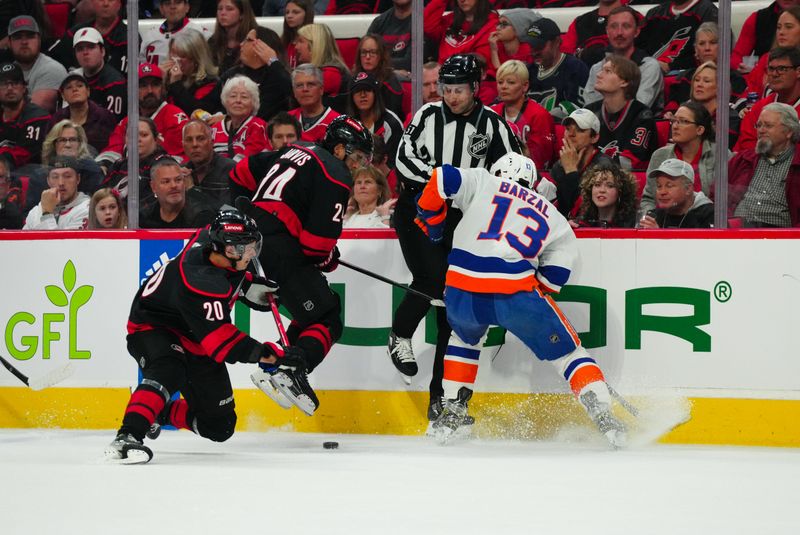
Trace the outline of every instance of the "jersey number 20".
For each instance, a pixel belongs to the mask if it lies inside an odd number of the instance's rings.
[[[537,223],[536,228],[527,225],[522,233],[528,238],[528,243],[524,243],[520,237],[509,231],[502,230],[512,203],[512,198],[497,195],[491,200],[496,207],[487,229],[478,235],[478,239],[506,240],[510,246],[516,250],[525,258],[535,258],[541,250],[544,241],[547,237],[550,229],[547,220],[538,212],[532,208],[525,206],[516,211],[517,215],[527,219],[531,219]]]

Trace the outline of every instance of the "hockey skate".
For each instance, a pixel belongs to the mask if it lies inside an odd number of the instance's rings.
[[[315,412],[319,405],[319,401],[314,391],[308,382],[306,370],[307,366],[304,356],[304,352],[301,348],[294,346],[288,346],[283,349],[283,354],[274,365],[259,363],[259,370],[269,375],[269,383],[287,400],[296,406],[306,414],[310,416]],[[258,384],[259,388],[282,406],[281,402]]]
[[[290,409],[294,403],[281,392],[273,381],[273,374],[269,371],[259,366],[250,376],[253,383],[264,393],[279,405],[282,409]],[[272,367],[272,372],[277,371],[277,367]]]
[[[142,441],[137,439],[130,434],[119,433],[115,439],[105,448],[105,456],[107,460],[117,462],[120,464],[143,464],[149,462],[153,456],[152,450],[146,446],[144,446]]]
[[[612,414],[610,401],[606,402],[600,400],[592,384],[584,388],[579,397],[579,400],[586,410],[591,419],[613,447],[617,449],[623,448],[626,444],[627,435],[625,425]],[[600,383],[597,387],[607,389],[605,383]]]
[[[444,397],[433,397],[430,402],[427,413],[427,417],[429,422],[426,431],[426,436],[434,436],[433,428],[435,421],[439,418],[446,400]],[[475,422],[475,418],[467,414],[462,425],[459,429],[459,434],[466,438],[471,434],[472,426]]]
[[[454,438],[464,438],[469,435],[474,419],[467,414],[468,402],[471,399],[472,391],[465,387],[461,387],[459,390],[455,399],[448,399],[444,401],[441,411],[436,420],[431,423],[431,433],[438,442],[443,445],[447,443]]]
[[[391,332],[389,338],[387,352],[392,362],[401,375],[405,383],[411,385],[411,378],[417,374],[418,368],[410,339],[397,336],[394,332]]]

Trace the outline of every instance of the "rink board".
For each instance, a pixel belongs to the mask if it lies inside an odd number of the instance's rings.
[[[692,399],[692,419],[662,439],[669,442],[800,446],[800,432],[795,424],[800,418],[800,367],[790,335],[798,323],[797,304],[800,293],[800,232],[687,231],[677,232],[607,231],[602,234],[592,231],[580,233],[581,259],[560,303],[612,384],[635,401],[654,395],[684,396]],[[137,367],[125,350],[125,328],[130,300],[141,280],[178,251],[189,234],[141,231],[133,233],[56,233],[0,233],[4,256],[3,280],[8,281],[0,307],[0,353],[32,378],[71,361],[77,372],[57,388],[32,393],[3,369],[0,374],[0,427],[116,428],[131,387],[137,383]],[[229,367],[236,392],[239,429],[291,428],[301,431],[413,434],[423,432],[435,332],[431,315],[413,338],[422,371],[409,388],[399,379],[384,350],[393,311],[403,292],[342,267],[330,275],[330,282],[343,299],[345,334],[311,378],[323,404],[313,419],[277,408],[250,385],[248,365]],[[584,418],[552,366],[537,360],[514,336],[492,329],[482,354],[473,411],[487,423],[486,433],[499,433],[523,419],[532,423],[524,434],[542,437],[561,422]],[[410,281],[398,244],[387,231],[349,233],[340,243],[344,259],[404,283]],[[271,316],[236,307],[236,323],[260,340],[278,338]]]

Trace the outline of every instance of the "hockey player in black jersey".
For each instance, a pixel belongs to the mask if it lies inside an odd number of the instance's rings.
[[[116,437],[105,450],[107,459],[125,464],[147,463],[152,457],[152,451],[142,443],[147,434],[153,439],[159,424],[190,430],[203,437],[219,442],[227,440],[234,432],[236,417],[232,386],[225,363],[273,363],[291,378],[300,361],[292,354],[292,348],[284,348],[270,342],[261,343],[237,329],[231,322],[230,311],[241,292],[244,303],[262,311],[269,302],[265,293],[273,287],[245,270],[261,249],[262,238],[254,221],[235,210],[221,211],[210,226],[196,234],[179,255],[165,264],[145,282],[134,298],[128,324],[127,348],[141,369],[142,381],[132,394]],[[183,399],[169,400],[176,391],[182,392]]]
[[[344,114],[332,121],[320,145],[301,142],[290,144],[278,151],[261,153],[240,161],[231,173],[231,196],[244,195],[252,200],[239,207],[256,220],[264,239],[264,248],[259,258],[268,277],[278,283],[280,300],[293,318],[287,330],[288,342],[302,354],[308,372],[313,371],[321,362],[342,333],[340,298],[331,290],[323,273],[332,271],[338,264],[339,252],[336,245],[342,229],[342,223],[352,185],[350,170],[364,165],[372,159],[372,136],[362,123]],[[273,370],[267,365],[250,376],[256,385],[282,406],[281,399],[275,397]],[[310,416],[319,405],[315,399],[313,404],[296,404]]]

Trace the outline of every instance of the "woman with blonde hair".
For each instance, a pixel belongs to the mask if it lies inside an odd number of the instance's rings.
[[[388,228],[392,209],[397,200],[391,198],[391,192],[387,181],[383,173],[374,166],[370,165],[366,167],[361,167],[352,172],[353,186],[343,224],[343,228]]]
[[[569,223],[574,227],[627,228],[634,228],[636,224],[637,210],[637,193],[638,185],[634,176],[614,163],[610,162],[596,165],[590,168],[582,177],[580,186],[582,201],[579,216]]]
[[[187,28],[177,34],[170,40],[169,49],[169,59],[160,65],[163,72],[167,93],[168,100],[188,114],[192,114],[194,110],[201,109],[213,114],[220,110],[219,102],[214,98],[213,91],[218,80],[217,76],[218,70],[213,62],[208,44],[202,33],[191,28]]]
[[[351,74],[343,59],[330,29],[327,25],[314,23],[299,28],[295,44],[297,64],[310,63],[321,69],[323,73],[323,103],[340,113],[344,113],[347,105],[347,96]]]
[[[255,16],[250,0],[218,0],[216,11],[216,22],[214,32],[208,41],[214,64],[219,67],[219,72],[223,73],[237,62],[241,45],[249,31],[258,27]]]
[[[89,210],[88,229],[123,229],[127,228],[127,215],[125,206],[118,191],[108,187],[97,190],[91,197]]]

